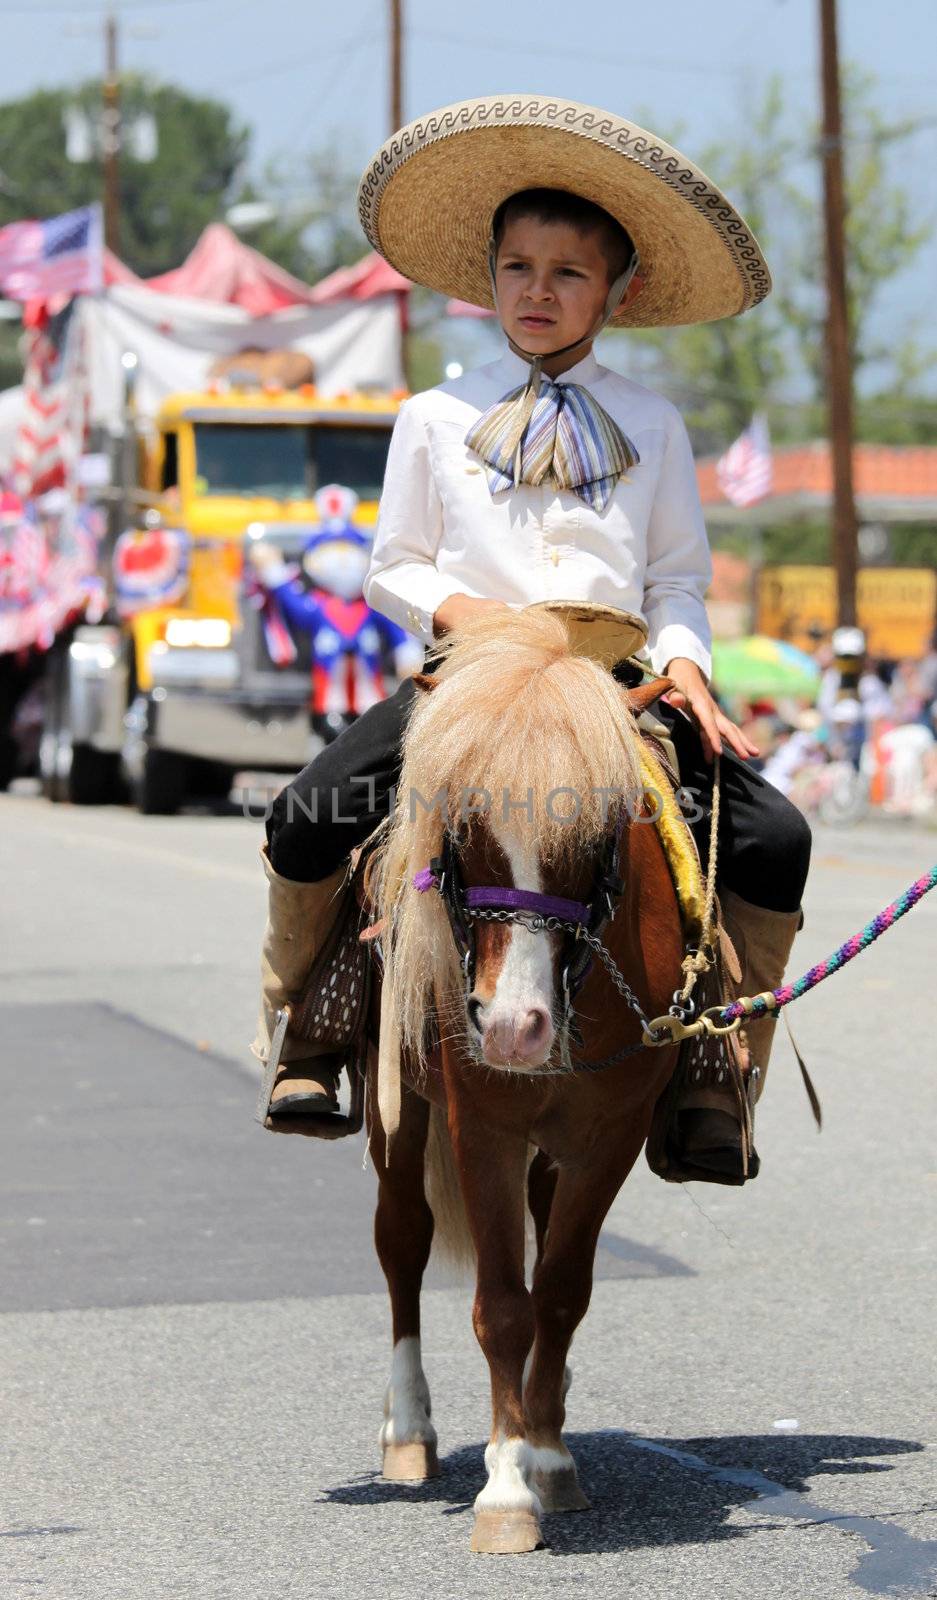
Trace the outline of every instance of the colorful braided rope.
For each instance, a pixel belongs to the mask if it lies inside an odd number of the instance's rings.
[[[847,964],[877,939],[921,900],[923,896],[937,885],[937,864],[855,935],[844,943],[836,952],[795,981],[772,992],[773,1003],[761,996],[736,1001],[722,1010],[717,1021],[725,1025],[739,1017],[759,1017],[778,1010],[807,992]]]

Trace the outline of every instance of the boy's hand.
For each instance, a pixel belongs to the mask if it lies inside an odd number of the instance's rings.
[[[456,631],[472,616],[485,611],[508,609],[506,603],[496,600],[476,598],[459,593],[451,596],[438,608],[433,617],[433,634],[438,638],[451,631]]]
[[[723,754],[723,739],[743,761],[759,754],[759,750],[721,710],[709,692],[700,669],[695,662],[685,658],[673,658],[664,671],[675,683],[677,691],[668,694],[666,699],[679,708],[690,711],[698,723],[705,756],[711,762],[714,753]]]

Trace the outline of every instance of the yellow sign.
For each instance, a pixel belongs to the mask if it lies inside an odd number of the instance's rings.
[[[866,634],[870,655],[887,658],[920,657],[926,652],[937,622],[937,572],[926,568],[869,568],[859,570],[857,584],[857,619]],[[811,650],[820,635],[829,636],[837,621],[835,573],[830,567],[785,566],[764,568],[758,579],[758,631]]]

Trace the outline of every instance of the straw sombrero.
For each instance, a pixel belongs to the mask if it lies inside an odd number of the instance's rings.
[[[570,191],[603,207],[629,232],[640,257],[641,292],[610,320],[616,326],[674,325],[710,321],[740,313],[759,303],[770,292],[771,277],[755,237],[730,202],[691,161],[649,132],[598,109],[563,100],[525,95],[502,95],[461,102],[430,113],[399,130],[379,151],[361,179],[358,213],[372,246],[406,277],[446,295],[480,306],[494,307],[486,256],[493,214],[502,201],[525,188],[550,187]]]
[[[532,602],[525,610],[544,610],[560,617],[566,625],[573,651],[584,655],[608,668],[636,654],[646,643],[649,628],[642,618],[618,608],[589,601],[550,601]]]

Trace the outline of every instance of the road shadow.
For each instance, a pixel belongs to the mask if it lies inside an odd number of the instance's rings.
[[[810,1501],[811,1481],[817,1477],[888,1473],[893,1470],[892,1458],[923,1450],[919,1441],[869,1436],[811,1435],[747,1435],[655,1440],[612,1430],[568,1434],[567,1443],[577,1462],[581,1482],[593,1505],[587,1513],[546,1519],[545,1532],[554,1555],[591,1554],[744,1539],[779,1524],[772,1516],[809,1522],[852,1520]],[[396,1501],[437,1503],[449,1515],[467,1510],[484,1482],[483,1444],[457,1449],[443,1458],[441,1477],[422,1484],[387,1483],[375,1473],[322,1491],[322,1500],[350,1506],[385,1505]],[[739,1507],[761,1501],[765,1518],[756,1527],[734,1525],[728,1520]]]

